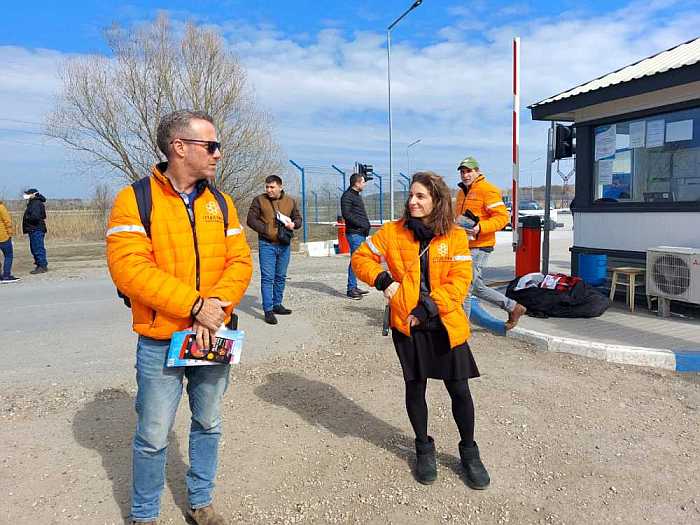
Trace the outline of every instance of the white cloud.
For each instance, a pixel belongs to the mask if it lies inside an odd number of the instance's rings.
[[[508,187],[511,168],[511,41],[514,34],[522,37],[522,163],[525,181],[529,178],[526,170],[538,169],[535,183],[543,179],[543,162],[533,163],[545,150],[546,124],[532,123],[525,106],[697,36],[700,14],[687,2],[655,1],[630,3],[626,8],[593,17],[582,11],[571,11],[547,18],[512,17],[502,24],[482,29],[477,39],[464,33],[465,18],[474,12],[456,7],[450,10],[453,20],[438,33],[438,41],[421,47],[396,36],[392,50],[392,103],[394,114],[394,171],[406,169],[406,145],[419,137],[422,142],[411,150],[413,168],[432,168],[456,180],[454,165],[466,154],[475,154],[498,184]],[[316,165],[351,165],[354,160],[366,160],[386,174],[388,161],[386,62],[385,34],[368,32],[346,33],[329,26],[310,38],[286,35],[277,27],[251,27],[233,19],[218,26],[245,63],[259,103],[271,113],[276,124],[276,134],[289,157]],[[55,67],[64,57],[58,52],[0,48],[0,63],[9,64],[10,75],[0,75],[0,112],[13,118],[37,122],[48,108],[56,86]],[[675,16],[667,17],[669,5],[674,8]],[[509,9],[520,9],[524,4],[514,3]],[[54,162],[46,147],[48,160]],[[28,158],[35,158],[18,148]]]

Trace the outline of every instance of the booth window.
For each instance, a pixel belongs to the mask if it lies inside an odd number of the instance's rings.
[[[610,202],[681,202],[700,201],[700,108],[655,115],[644,118],[622,121],[595,127],[593,144],[594,178],[596,185],[595,198]]]

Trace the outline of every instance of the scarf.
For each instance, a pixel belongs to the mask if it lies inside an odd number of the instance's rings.
[[[430,242],[435,235],[435,233],[419,219],[415,218],[409,218],[406,222],[406,227],[413,232],[414,238],[422,244]]]

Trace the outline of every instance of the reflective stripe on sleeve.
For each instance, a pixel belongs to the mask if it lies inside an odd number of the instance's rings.
[[[371,240],[371,237],[367,237],[365,241],[372,252],[379,257],[382,257],[383,255],[376,247]]]
[[[134,232],[143,234],[145,237],[146,231],[142,225],[124,225],[120,226],[116,226],[109,229],[106,233],[106,237],[115,234],[125,232]]]
[[[500,206],[504,206],[505,208],[505,203],[502,201],[500,201],[489,205],[487,205],[487,208],[494,208]]]
[[[453,261],[471,261],[472,259],[471,255],[457,255],[453,256]]]
[[[242,229],[240,228],[231,228],[226,231],[226,235],[227,237],[230,236],[238,235],[242,233]]]

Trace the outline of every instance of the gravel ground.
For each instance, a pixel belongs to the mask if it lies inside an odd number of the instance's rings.
[[[700,413],[700,382],[696,376],[617,365],[570,355],[543,353],[521,342],[475,333],[471,344],[483,377],[470,382],[477,409],[476,437],[493,481],[488,491],[471,491],[463,481],[457,453],[458,434],[451,415],[449,397],[439,381],[429,385],[430,430],[439,449],[439,481],[427,488],[413,478],[414,457],[412,436],[403,405],[403,381],[390,338],[380,336],[382,297],[376,292],[358,302],[343,298],[346,258],[312,259],[294,256],[285,303],[295,311],[274,328],[258,322],[246,330],[282,330],[298,316],[310,321],[319,335],[317,342],[300,346],[291,341],[264,362],[241,365],[235,368],[224,411],[225,420],[216,503],[233,522],[263,524],[322,523],[570,523],[700,523]],[[0,504],[0,524],[121,523],[128,512],[129,463],[135,387],[130,370],[115,370],[113,378],[36,386],[30,380],[0,394],[0,486],[5,496]],[[167,484],[163,499],[161,523],[184,523],[188,409],[183,402],[171,438]]]

